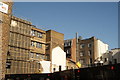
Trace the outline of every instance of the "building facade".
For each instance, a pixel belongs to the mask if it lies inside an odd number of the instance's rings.
[[[46,56],[49,58],[47,59],[51,61],[52,57],[52,54],[51,56],[52,52],[52,49],[58,46],[63,50],[64,50],[64,34],[57,32],[53,30],[50,30],[46,31]]]
[[[76,62],[76,38],[72,39],[66,40],[64,40],[64,50],[66,53],[66,58],[69,60],[70,59],[75,62]]]
[[[100,59],[101,56],[108,51],[108,48],[109,46],[101,41],[102,40],[98,40],[96,41],[97,49],[97,55],[96,53],[97,59]]]
[[[112,64],[112,54],[114,54],[110,51],[107,52],[102,55],[103,66],[104,65]]]
[[[34,73],[41,73],[43,68],[42,67],[40,63],[40,61],[44,61],[51,60],[52,56],[52,49],[58,46],[63,50],[64,39],[64,35],[61,33],[51,30],[46,31],[36,28],[36,26],[32,25],[32,23],[28,21],[18,18],[14,16],[12,16],[11,21],[10,31],[9,38],[9,48],[7,53],[7,57],[6,74],[17,74]]]
[[[120,63],[120,48],[114,48],[116,49],[111,49],[111,50],[107,52],[102,55],[102,60],[104,65],[113,64]]]
[[[103,53],[107,52],[108,48],[108,45],[99,40],[94,37],[89,38],[87,39],[83,39],[80,37],[76,40],[72,39],[74,40],[74,44],[71,38],[71,40],[65,40],[64,46],[65,44],[64,48],[65,47],[64,49],[67,54],[67,57],[71,59],[75,62],[81,62],[79,63],[83,66],[80,67],[86,67],[95,63],[95,61],[99,61],[101,56],[102,56]],[[73,59],[72,56],[76,58],[76,60]],[[73,53],[72,50],[74,49],[77,49],[75,50],[74,51]],[[74,47],[71,46],[74,45]]]
[[[53,47],[52,54],[51,67],[51,72],[53,73],[54,72],[66,70],[66,54],[63,49],[62,49],[58,46],[54,48]]]
[[[108,51],[108,45],[105,43],[104,43],[100,40],[94,37],[91,37],[91,38],[80,40],[79,38],[78,42],[78,46],[79,44],[78,49],[78,56],[80,56],[78,60],[79,62],[80,60],[80,63],[84,66],[82,67],[86,66],[89,66],[90,64],[90,66],[95,63],[97,62],[98,64],[102,59],[101,58],[102,54],[103,54]]]
[[[7,57],[7,61],[6,74],[16,74],[31,73],[37,73],[35,72],[39,71],[40,67],[40,65],[37,61],[31,60],[32,55],[31,57],[32,49],[31,50],[32,45],[31,47],[32,37],[31,33],[32,29],[32,23],[16,17],[12,16],[11,21],[10,32],[9,36],[10,34],[9,41],[9,48]]]
[[[0,12],[0,80],[4,79],[5,75],[6,67],[6,61],[8,50],[8,46],[9,36],[10,22],[12,12],[12,8],[13,2],[12,4],[11,0],[8,1],[10,2],[4,2],[0,1],[0,9],[1,7]]]
[[[79,39],[78,42],[78,51],[77,56],[79,56],[79,58],[77,58],[77,63],[79,61],[82,65],[82,67],[84,67],[88,65],[89,64],[93,64],[95,59],[96,54],[95,56],[96,52],[96,42],[95,44],[96,40],[95,37],[90,37],[92,38],[84,39]]]
[[[35,27],[32,27],[31,30],[31,41],[30,54],[31,55],[30,59],[33,60],[37,60],[38,61],[47,59],[46,58],[45,54],[46,46],[46,31],[39,29]]]
[[[77,68],[76,63],[75,65],[77,57],[76,56],[76,49],[77,51],[76,46],[77,46],[76,43],[76,38],[74,38],[72,39],[64,40],[64,50],[66,53],[66,58],[67,62],[66,60],[67,64],[67,69],[70,69]]]
[[[114,48],[116,49],[111,49],[112,54],[113,52],[112,57],[112,62],[113,64],[120,63],[120,48]]]
[[[5,74],[17,74],[34,73],[39,73],[43,70],[42,69],[40,62],[41,61],[51,60],[52,56],[52,49],[58,46],[63,50],[64,48],[64,34],[51,30],[46,31],[39,29],[32,25],[32,23],[28,21],[22,19],[14,16],[12,16],[12,2],[0,2],[0,7],[3,7],[7,9],[5,10],[1,10],[0,8],[0,29],[1,27],[0,34],[0,55],[0,65],[3,65],[1,66],[0,67],[0,79],[4,78],[5,76]]]

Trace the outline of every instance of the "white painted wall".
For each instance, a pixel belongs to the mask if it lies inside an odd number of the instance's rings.
[[[112,62],[113,65],[115,63],[114,59],[116,59],[118,64],[119,62],[120,64],[120,49],[113,49],[108,52],[103,54],[102,59],[103,57],[103,62],[105,59],[105,58],[109,60],[106,62],[105,63],[104,61],[104,65],[108,65],[110,61],[111,62]]]
[[[50,73],[50,63],[52,62],[48,61],[40,61],[40,62],[42,68],[42,72],[40,73]]]
[[[56,69],[55,71],[59,71],[59,66],[61,66],[61,70],[66,70],[66,54],[59,46],[57,47],[52,50],[52,54],[51,67],[51,72],[55,72],[53,70],[53,68],[57,68]]]
[[[106,44],[99,40],[97,40],[98,47],[97,45],[98,54],[97,57],[101,57],[102,55],[108,51],[108,44]]]
[[[113,58],[113,62],[114,64],[114,59],[116,59],[118,64],[119,62],[120,64],[120,49],[114,49],[110,51],[112,51],[114,53],[112,54]]]
[[[107,65],[111,63],[109,62],[112,62],[112,53],[110,52],[106,52],[108,53],[104,53],[102,56],[103,65]],[[105,60],[106,57],[106,62]]]

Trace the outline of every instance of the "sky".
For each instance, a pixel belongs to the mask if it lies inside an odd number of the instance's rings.
[[[34,26],[35,25],[38,26],[37,28],[48,30],[51,29],[64,34],[64,39],[70,39],[75,37],[77,31],[79,36],[82,36],[83,39],[89,38],[93,36],[94,36],[99,39],[105,43],[109,45],[109,49],[118,48],[118,3],[116,2],[15,2],[13,6],[13,15],[17,16],[17,17],[25,19],[32,22]]]

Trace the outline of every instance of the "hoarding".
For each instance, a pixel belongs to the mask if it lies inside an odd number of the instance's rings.
[[[0,2],[0,12],[7,13],[8,13],[8,5],[2,2]]]

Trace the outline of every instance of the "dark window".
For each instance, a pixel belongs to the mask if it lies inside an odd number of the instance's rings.
[[[46,49],[47,51],[50,47],[50,44],[46,44]]]
[[[92,51],[90,49],[88,52],[89,57],[90,56],[92,55]]]
[[[59,71],[61,71],[62,66],[60,64],[59,67]]]
[[[71,57],[71,54],[70,49],[66,49],[65,51],[66,53],[66,57],[69,58]]]
[[[89,42],[88,47],[92,47],[92,44],[90,43]]]
[[[64,43],[64,46],[67,47],[67,43]]]
[[[81,44],[80,47],[80,48],[84,48],[85,46],[85,44]]]
[[[68,46],[71,46],[71,40],[68,44]]]
[[[11,65],[11,63],[12,62],[8,61],[6,63],[6,68],[9,69],[10,69]]]
[[[92,58],[90,58],[90,63],[92,63]]]
[[[69,54],[69,50],[66,50],[66,53]]]
[[[114,59],[114,64],[118,63],[117,62],[117,59]]]
[[[107,62],[108,60],[108,58],[104,58],[104,62]]]

